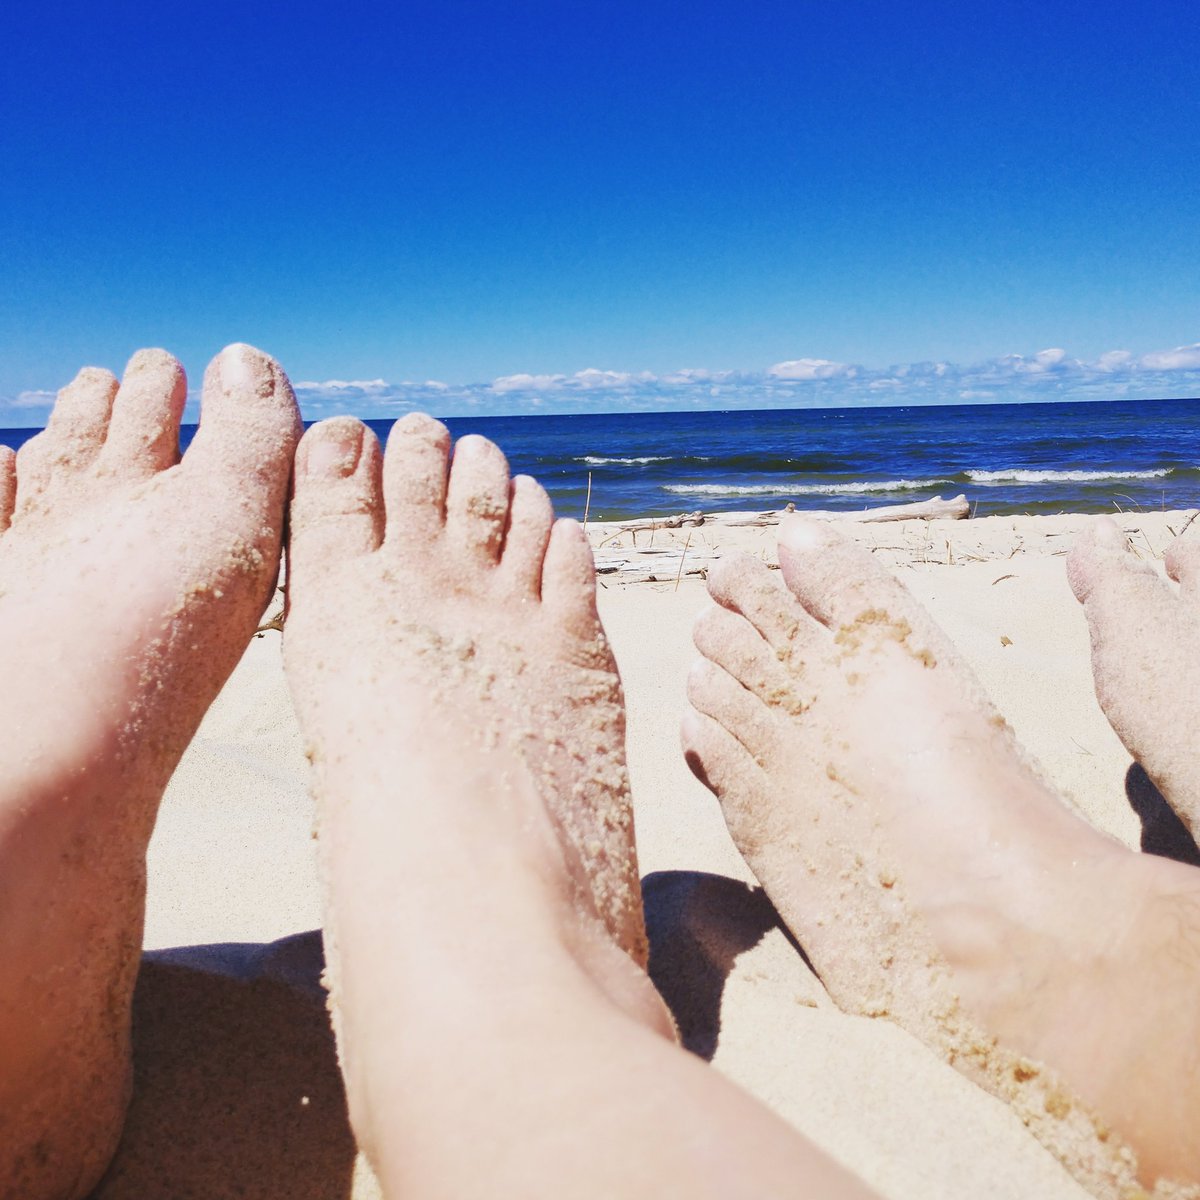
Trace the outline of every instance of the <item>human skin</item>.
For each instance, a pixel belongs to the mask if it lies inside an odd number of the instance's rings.
[[[291,388],[279,365],[256,349],[238,345],[221,352],[205,375],[200,430],[181,463],[177,438],[187,384],[180,364],[164,351],[141,351],[130,360],[121,385],[110,372],[87,367],[59,396],[47,428],[14,454],[0,449],[0,763],[0,1157],[0,1197],[59,1200],[87,1195],[116,1149],[130,1090],[130,1003],[141,948],[147,845],[165,785],[204,713],[238,660],[271,594],[277,573],[289,475],[300,422]]]
[[[1110,517],[1096,518],[1075,542],[1067,562],[1068,578],[1087,619],[1091,641],[1093,674],[1098,702],[1116,733],[1193,835],[1200,834],[1200,765],[1191,731],[1200,726],[1200,536],[1180,536],[1164,556],[1167,573],[1178,587],[1161,578],[1149,562],[1136,556],[1130,543]]]
[[[354,1130],[390,1197],[865,1197],[869,1190],[765,1109],[676,1044],[671,1018],[643,970],[645,949],[623,742],[624,718],[619,678],[596,612],[594,572],[587,542],[575,522],[555,522],[543,489],[527,477],[511,480],[498,448],[480,438],[464,438],[453,451],[443,426],[415,414],[394,426],[383,463],[377,441],[359,422],[339,418],[310,429],[299,448],[292,508],[285,665],[314,768],[334,1019]]]
[[[699,618],[694,637],[702,658],[691,674],[682,743],[693,770],[719,797],[732,836],[835,1000],[846,1010],[895,1020],[964,1072],[1014,1106],[1034,1134],[1096,1195],[1115,1200],[1173,1181],[1176,1195],[1200,1195],[1200,1147],[1193,1134],[1200,1116],[1200,871],[1169,860],[1133,853],[1088,825],[1044,783],[949,641],[901,585],[862,549],[821,523],[794,518],[781,528],[779,578],[753,559],[725,558],[708,576],[714,606]]]

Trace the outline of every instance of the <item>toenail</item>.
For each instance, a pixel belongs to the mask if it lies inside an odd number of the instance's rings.
[[[1106,516],[1096,519],[1093,525],[1093,533],[1097,544],[1110,548],[1123,550],[1127,548],[1128,541],[1125,535],[1111,518]]]
[[[799,550],[810,550],[829,545],[835,540],[835,535],[823,523],[797,514],[782,517],[780,529],[780,540]]]
[[[222,350],[213,363],[220,383],[226,392],[252,389],[265,396],[274,387],[274,365],[270,357],[253,347],[243,343],[235,343]]]
[[[303,473],[310,478],[332,480],[349,477],[354,471],[358,463],[363,443],[363,426],[357,422],[338,422],[325,422],[315,427],[307,439],[302,467]]]
[[[173,357],[165,350],[154,348],[138,349],[128,361],[125,372],[126,377],[162,366],[174,362]]]

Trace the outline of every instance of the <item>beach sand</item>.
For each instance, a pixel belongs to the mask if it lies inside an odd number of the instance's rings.
[[[716,801],[689,773],[677,744],[693,618],[707,602],[702,571],[719,555],[739,548],[775,563],[775,527],[749,514],[725,514],[698,527],[630,531],[600,523],[588,528],[601,572],[600,608],[624,679],[629,710],[629,751],[654,979],[675,1012],[685,1042],[888,1197],[904,1200],[981,1196],[1067,1200],[1085,1195],[1011,1113],[890,1023],[840,1014],[783,930],[727,835]],[[168,789],[150,851],[144,963],[135,1001],[136,1092],[121,1149],[96,1197],[367,1197],[379,1194],[349,1135],[320,982],[319,904],[305,758],[282,674],[278,632],[257,637],[205,721]],[[1085,620],[1067,585],[1063,559],[1084,518],[1066,515],[844,526],[900,576],[950,634],[1045,775],[1095,824],[1129,846],[1195,848],[1145,788],[1093,697]],[[1118,514],[1138,553],[1156,563],[1191,513]]]

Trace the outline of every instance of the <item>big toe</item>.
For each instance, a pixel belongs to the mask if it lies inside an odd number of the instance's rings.
[[[188,506],[189,574],[231,612],[226,624],[231,638],[246,620],[257,619],[269,599],[279,568],[288,488],[301,422],[293,391],[285,373],[273,359],[248,345],[232,345],[215,358],[206,372],[199,429],[178,471],[159,475]]]
[[[1106,598],[1116,589],[1123,589],[1137,577],[1154,573],[1133,555],[1126,537],[1111,518],[1103,515],[1088,522],[1077,537],[1067,558],[1066,568],[1068,581],[1077,600],[1087,607],[1092,600]]]
[[[199,428],[183,462],[184,470],[197,482],[202,480],[223,491],[233,490],[247,508],[265,514],[279,514],[277,523],[281,528],[284,503],[296,445],[302,430],[300,415],[289,379],[278,363],[267,354],[243,343],[228,346],[213,360],[205,374]]]
[[[930,667],[940,664],[956,672],[965,684],[971,676],[948,638],[905,586],[864,548],[823,522],[796,517],[784,519],[779,542],[780,568],[787,587],[813,617],[851,645],[879,640],[901,644],[912,656]]]

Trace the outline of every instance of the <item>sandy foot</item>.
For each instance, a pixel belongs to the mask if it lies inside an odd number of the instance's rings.
[[[460,439],[452,457],[446,429],[415,414],[394,425],[383,464],[375,437],[355,420],[335,419],[312,428],[299,447],[292,507],[285,665],[312,760],[319,812],[332,1011],[355,1133],[390,1196],[678,1196],[783,1194],[800,1177],[828,1197],[864,1197],[863,1187],[709,1068],[675,1046],[668,1012],[642,969],[646,952],[623,742],[623,704],[616,668],[597,617],[592,555],[575,522],[553,522],[549,500],[534,480],[512,479],[499,449],[478,436]]]
[[[698,621],[694,640],[704,656],[691,677],[683,746],[693,769],[719,796],[732,836],[840,1006],[851,1012],[889,1017],[1016,1108],[1033,1133],[1098,1197],[1128,1197],[1161,1179],[1200,1184],[1200,1156],[1192,1133],[1200,1110],[1195,1060],[1200,1046],[1200,873],[1172,862],[1131,853],[1084,824],[1039,778],[949,642],[907,592],[864,551],[823,525],[797,520],[784,527],[779,553],[787,591],[760,562],[728,558],[709,577],[709,590],[718,604]]]
[[[383,536],[379,445],[371,433],[350,419],[325,423],[305,440],[301,461],[310,487],[298,488],[292,511],[291,571],[297,598],[288,616],[287,664],[318,769],[357,769],[377,757],[373,738],[382,720],[386,742],[398,748],[406,726],[454,724],[455,741],[468,726],[470,740],[487,749],[502,745],[516,753],[536,780],[568,851],[578,906],[599,916],[614,940],[641,966],[646,954],[624,747],[624,706],[617,670],[596,613],[590,549],[574,522],[554,523],[549,498],[533,480],[520,476],[510,484],[506,462],[496,447],[478,436],[460,440],[449,472],[449,438],[441,424],[416,414],[396,423],[382,483],[389,500],[389,522]],[[378,714],[363,724],[364,696],[374,698]],[[322,470],[330,472],[332,487],[320,488]]]
[[[1098,518],[1078,539],[1067,561],[1068,579],[1086,614],[1091,637],[1093,669],[1097,699],[1117,734],[1194,836],[1200,833],[1200,767],[1192,733],[1200,726],[1200,539],[1195,534],[1178,539],[1165,557],[1169,576],[1180,584],[1178,591],[1160,577],[1148,562],[1137,557],[1125,536],[1110,518]]]
[[[232,346],[215,359],[205,378],[201,428],[182,463],[178,461],[178,425],[187,390],[182,368],[164,351],[140,351],[130,362],[121,386],[109,372],[87,368],[60,394],[47,429],[13,456],[0,456],[0,676],[6,681],[0,700],[0,1009],[0,1196],[75,1197],[88,1192],[114,1152],[130,1090],[129,1011],[142,934],[146,847],[164,787],[205,710],[238,660],[270,595],[278,566],[286,487],[300,422],[289,383],[275,362],[248,346]]]

